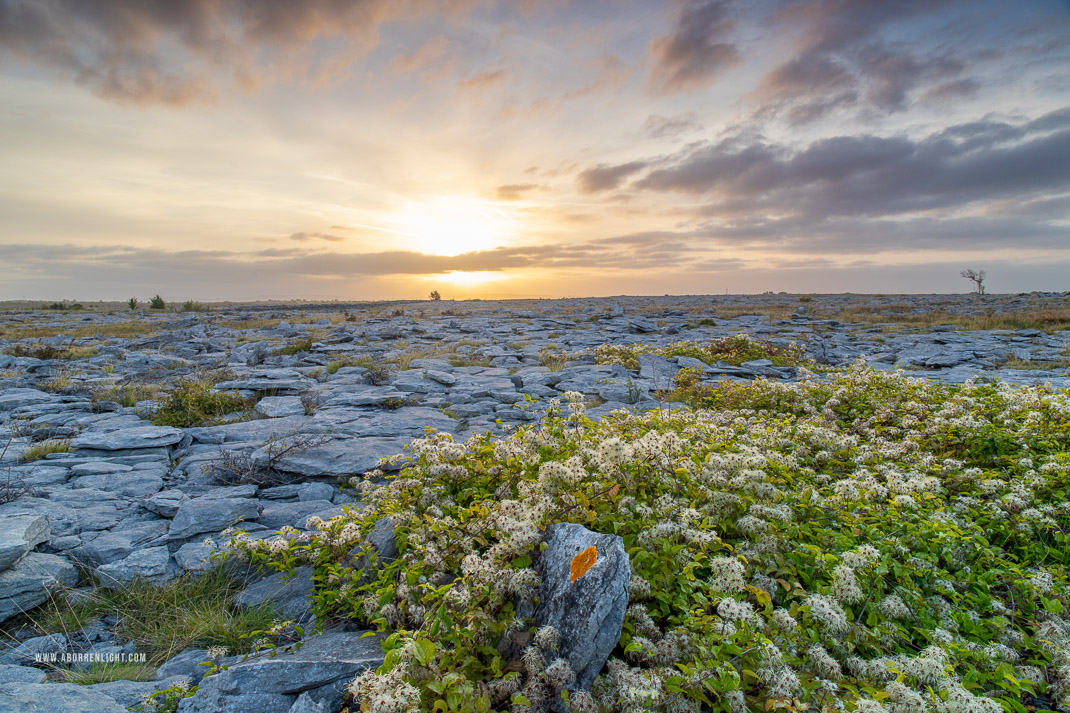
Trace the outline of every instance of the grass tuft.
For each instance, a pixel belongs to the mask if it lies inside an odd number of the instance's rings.
[[[148,654],[148,663],[158,665],[190,646],[223,646],[233,653],[245,653],[251,649],[253,633],[271,629],[276,619],[273,609],[264,605],[240,611],[232,606],[230,599],[245,586],[242,582],[227,575],[221,565],[199,576],[186,575],[161,585],[138,580],[116,589],[95,588],[90,595],[72,599],[60,594],[28,615],[31,624],[42,633],[73,633],[106,616],[114,616],[118,622],[115,632],[119,638],[133,642],[138,651]],[[126,673],[138,673],[132,669]]]
[[[43,459],[48,455],[54,453],[65,453],[71,450],[69,442],[60,440],[47,440],[31,445],[28,449],[23,452],[19,458],[20,462],[25,463],[33,462]]]

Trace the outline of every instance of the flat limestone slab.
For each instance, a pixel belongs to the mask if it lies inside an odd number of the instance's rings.
[[[44,603],[47,599],[49,591],[59,586],[73,586],[79,579],[76,569],[66,557],[42,553],[33,552],[28,554],[12,568],[0,573],[0,622]],[[4,710],[0,705],[0,711]]]
[[[127,709],[111,697],[101,692],[92,690],[87,687],[74,684],[44,683],[15,683],[4,684],[0,691],[0,713],[99,713],[128,713]]]
[[[177,443],[182,439],[183,433],[180,429],[171,427],[149,426],[133,427],[113,431],[84,433],[71,441],[71,448],[107,451],[114,451],[166,447]]]

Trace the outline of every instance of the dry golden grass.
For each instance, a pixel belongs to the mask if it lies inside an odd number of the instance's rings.
[[[239,330],[269,328],[275,328],[284,320],[278,319],[247,319],[245,320],[223,320],[214,323],[218,326]]]
[[[820,316],[847,322],[880,323],[890,323],[919,328],[930,328],[937,325],[952,325],[963,330],[1012,330],[1035,329],[1049,332],[1070,329],[1070,304],[1063,306],[1021,310],[1001,311],[994,308],[978,315],[963,315],[940,310],[915,314],[906,313],[910,305],[873,306],[863,306],[825,313]]]
[[[749,305],[743,304],[719,305],[714,308],[715,316],[722,319],[729,319],[742,316],[757,315],[764,315],[771,319],[789,319],[798,306],[795,302],[788,304],[757,304]]]
[[[161,331],[162,325],[149,322],[132,321],[109,324],[93,324],[73,326],[53,325],[38,327],[27,327],[16,325],[10,323],[0,326],[0,338],[9,339],[43,338],[66,335],[76,338],[93,337],[99,334],[104,338],[115,337],[132,337]]]

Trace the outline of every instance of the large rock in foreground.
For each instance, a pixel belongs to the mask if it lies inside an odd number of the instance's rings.
[[[547,547],[541,554],[539,569],[542,584],[538,595],[539,603],[535,613],[535,621],[538,626],[553,626],[559,633],[559,655],[567,660],[576,675],[575,690],[586,690],[603,667],[620,637],[628,600],[628,584],[631,574],[629,559],[620,536],[595,533],[575,523],[558,523],[548,527],[545,536]]]
[[[44,603],[47,599],[50,591],[61,586],[71,587],[77,583],[79,577],[75,568],[66,557],[43,553],[31,552],[21,559],[16,565],[0,574],[0,622]]]
[[[184,539],[205,533],[220,531],[241,521],[256,520],[260,515],[260,505],[255,499],[245,498],[218,498],[200,497],[184,502],[176,512],[168,531],[168,537],[173,540]]]
[[[380,636],[363,637],[363,632],[327,633],[306,638],[298,651],[254,657],[231,665],[228,669],[204,679],[195,695],[182,701],[177,713],[287,713],[301,694],[307,691],[315,702],[324,703],[327,710],[337,710],[341,704],[343,689],[350,680],[365,670],[377,668],[384,660]]]
[[[81,686],[73,684],[43,683],[11,683],[5,685],[0,692],[0,713],[94,713],[128,713],[127,709],[113,698],[88,686]]]

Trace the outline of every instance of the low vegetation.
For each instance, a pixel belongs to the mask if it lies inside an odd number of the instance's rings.
[[[465,367],[469,366],[488,367],[492,364],[490,358],[486,357],[469,356],[458,354],[450,354],[446,356],[447,362],[454,367]]]
[[[1028,309],[1007,310],[992,308],[976,314],[966,314],[939,310],[918,312],[915,305],[908,304],[867,307],[849,307],[838,310],[823,310],[821,316],[846,322],[889,323],[906,327],[929,329],[938,325],[949,325],[962,330],[1038,330],[1048,332],[1070,329],[1070,301],[1064,304]]]
[[[65,453],[71,450],[69,442],[62,440],[48,440],[33,444],[19,455],[19,461],[23,463],[29,463],[43,459],[48,455],[54,453]]]
[[[294,355],[305,352],[311,352],[313,345],[313,341],[311,337],[295,340],[289,344],[274,351],[274,355]]]
[[[237,485],[254,484],[260,487],[269,487],[292,483],[301,479],[300,475],[279,470],[280,462],[285,458],[326,443],[325,437],[295,434],[287,437],[276,438],[268,442],[259,454],[250,451],[221,449],[219,458],[202,465],[202,472],[221,485]]]
[[[95,347],[79,346],[63,347],[59,348],[49,345],[42,345],[28,346],[21,344],[17,344],[6,351],[9,355],[17,357],[28,357],[43,360],[73,360],[87,358],[97,355],[98,351]]]
[[[227,378],[225,372],[210,374],[202,374],[182,382],[159,402],[151,418],[152,422],[159,426],[194,427],[219,423],[225,417],[236,412],[244,412],[256,404],[235,391],[221,392],[213,390],[213,385]]]
[[[224,647],[233,653],[244,653],[252,648],[257,634],[271,629],[277,622],[272,609],[262,606],[239,611],[232,606],[231,598],[244,587],[243,583],[227,575],[223,567],[218,566],[205,574],[183,576],[162,584],[138,581],[112,589],[95,587],[90,594],[71,598],[60,594],[28,615],[29,623],[42,633],[73,633],[104,617],[114,617],[118,622],[115,631],[118,638],[134,642],[138,651],[148,654],[148,663],[158,665],[188,647]]]
[[[813,365],[813,361],[806,356],[803,348],[793,343],[786,346],[780,346],[753,338],[745,334],[738,334],[704,343],[691,341],[676,342],[664,347],[656,347],[644,344],[603,344],[595,349],[594,354],[597,364],[621,364],[632,370],[639,368],[638,358],[641,353],[652,353],[666,357],[685,356],[698,359],[709,364],[720,362],[735,365],[754,360],[767,359],[777,366]]]
[[[51,325],[36,327],[27,327],[20,325],[7,324],[0,327],[0,338],[8,339],[43,338],[66,335],[75,339],[98,336],[102,338],[115,337],[133,337],[157,331],[159,327],[147,321],[126,321],[107,324],[81,324],[77,326]]]
[[[188,300],[182,303],[181,308],[181,312],[209,312],[211,308],[206,304],[194,301],[195,300]]]
[[[64,301],[62,302],[54,302],[47,305],[44,309],[54,311],[81,311],[85,309],[81,303],[75,302]]]
[[[389,631],[385,664],[350,684],[368,711],[407,710],[546,711],[551,700],[569,698],[562,709],[576,711],[857,711],[861,713],[1020,713],[1070,704],[1070,454],[1070,393],[1039,387],[971,384],[944,386],[869,369],[861,364],[832,378],[789,384],[761,380],[712,388],[694,402],[700,409],[613,415],[595,423],[584,416],[582,396],[569,393],[568,410],[500,439],[488,434],[456,444],[444,433],[416,441],[410,449],[415,462],[382,487],[361,484],[366,509],[312,525],[312,534],[284,531],[274,540],[256,542],[240,534],[230,542],[235,551],[283,570],[311,562],[320,585],[313,600],[319,616],[348,619]],[[622,537],[632,563],[629,603],[620,642],[590,692],[565,693],[571,672],[554,651],[559,632],[538,629],[518,612],[538,591],[537,561],[543,528],[563,520]],[[393,517],[401,555],[368,578],[345,557],[385,514]],[[503,655],[506,639],[523,649],[516,658]]]
[[[58,682],[82,685],[89,685],[119,680],[140,681],[152,681],[156,673],[157,667],[146,663],[130,662],[103,662],[93,664],[84,669],[58,668],[53,671],[52,678]]]
[[[163,384],[155,383],[131,383],[100,388],[93,392],[93,400],[97,402],[110,401],[115,402],[124,407],[133,407],[138,403],[156,398],[161,392],[165,392],[166,388]]]

